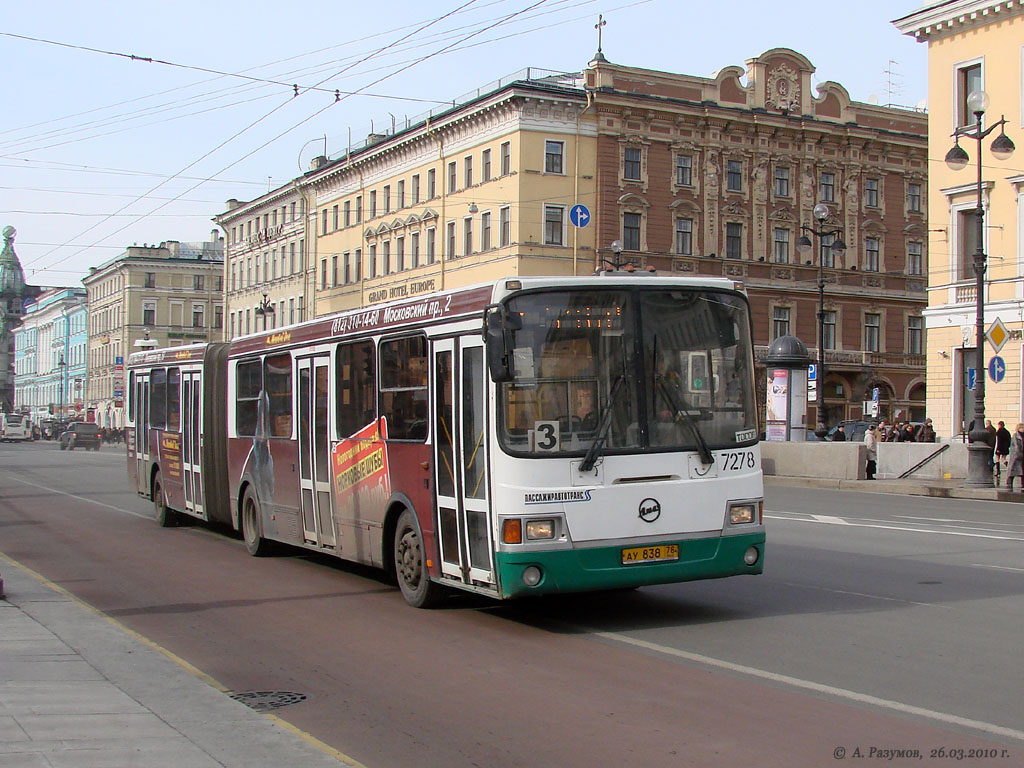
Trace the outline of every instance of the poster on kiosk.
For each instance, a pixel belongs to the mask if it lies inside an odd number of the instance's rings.
[[[806,440],[806,423],[807,389],[806,372],[790,369],[769,367],[767,371],[766,437],[767,441],[791,441],[802,442]]]

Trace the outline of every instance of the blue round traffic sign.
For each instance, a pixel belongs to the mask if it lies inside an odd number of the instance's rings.
[[[591,215],[587,207],[581,204],[576,204],[570,209],[569,216],[570,222],[575,226],[579,228],[587,226],[591,218]]]
[[[1004,360],[998,356],[993,356],[989,362],[988,369],[989,377],[994,383],[998,383],[1005,377],[1006,367]]]

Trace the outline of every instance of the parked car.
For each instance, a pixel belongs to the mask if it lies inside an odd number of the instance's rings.
[[[73,450],[78,447],[99,451],[101,443],[98,424],[85,422],[72,422],[60,436],[60,450]]]

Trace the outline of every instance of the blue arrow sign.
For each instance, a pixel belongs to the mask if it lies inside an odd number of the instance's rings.
[[[570,221],[575,227],[582,228],[587,226],[591,218],[591,215],[587,207],[581,204],[576,204],[570,209],[569,216]]]
[[[996,383],[1001,382],[1005,375],[1006,367],[1004,360],[998,356],[994,356],[989,360],[988,370],[991,380]]]

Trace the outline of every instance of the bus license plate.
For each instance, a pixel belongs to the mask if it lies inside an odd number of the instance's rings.
[[[622,550],[622,565],[628,565],[679,560],[679,546],[674,544],[627,548]]]

